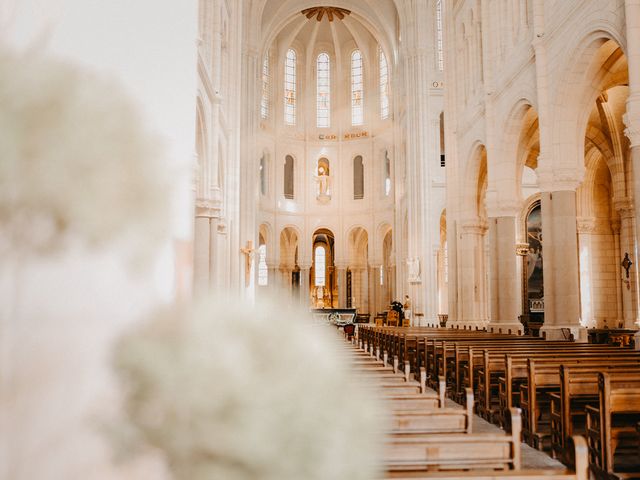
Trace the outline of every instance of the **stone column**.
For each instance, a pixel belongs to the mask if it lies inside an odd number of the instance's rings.
[[[195,219],[194,246],[194,289],[196,293],[206,291],[209,286],[209,228],[210,218],[198,216]]]
[[[491,264],[489,269],[490,273],[490,320],[489,327],[496,329],[500,328],[504,331],[520,332],[524,329],[518,318],[521,311],[521,278],[518,264],[520,260],[516,251],[516,216],[511,216],[489,217],[489,236],[490,252],[489,257]]]
[[[597,324],[594,315],[594,300],[598,292],[594,291],[593,264],[593,237],[596,227],[596,219],[593,217],[580,217],[576,219],[578,242],[578,252],[585,252],[584,256],[579,254],[579,269],[581,320],[581,324],[588,328],[602,327]]]
[[[620,243],[618,259],[618,277],[622,282],[621,292],[622,294],[622,317],[625,328],[638,328],[636,323],[638,307],[637,299],[638,291],[638,252],[636,248],[635,233],[635,211],[633,203],[630,199],[626,198],[614,201],[614,207],[617,211],[620,217]],[[633,264],[629,271],[629,279],[620,265],[624,257],[627,252]]]
[[[368,281],[369,303],[369,311],[373,310],[375,312],[384,310],[382,309],[379,303],[378,286],[379,288],[379,265],[369,265],[367,270],[368,274]]]
[[[544,241],[544,291],[545,313],[544,325],[540,332],[546,333],[547,339],[560,339],[564,337],[561,329],[569,329],[577,341],[586,341],[586,329],[580,325],[581,314],[580,301],[578,249],[576,215],[576,194],[575,189],[551,192],[541,192],[542,229]]]
[[[310,265],[300,265],[300,295],[299,299],[301,304],[303,308],[308,308],[310,305],[310,282],[309,284],[310,276]]]
[[[623,295],[622,290],[623,286],[622,284],[623,280],[622,268],[616,265],[615,279],[616,283],[616,319],[615,323],[616,327],[621,322],[624,327],[623,306]],[[614,242],[614,254],[615,262],[618,263],[623,257],[620,248],[620,240],[621,220],[618,218],[611,220],[611,226]]]
[[[338,285],[338,304],[339,308],[346,308],[347,302],[347,293],[346,270],[346,266],[342,264],[335,265]]]
[[[462,326],[484,327],[487,319],[483,318],[483,305],[485,285],[484,269],[484,236],[487,230],[486,224],[480,221],[464,223],[461,229],[459,247],[459,255],[464,259],[460,264],[460,275],[459,279],[461,292],[459,316],[452,323]]]
[[[630,153],[634,174],[634,196],[636,203],[640,198],[640,152],[640,0],[625,0],[625,11],[627,46],[627,52],[629,80],[629,95],[626,101],[627,111],[623,117],[624,122],[626,126],[625,133],[630,140]],[[640,237],[640,220],[637,216],[640,209],[636,209],[635,216],[635,254],[636,264],[640,256],[640,249],[638,249],[638,241]],[[636,316],[634,327],[640,327],[640,321],[637,317],[638,299],[636,290],[635,300],[636,306]]]
[[[279,288],[278,269],[275,264],[269,263],[267,264],[268,274],[268,283],[266,287],[262,287],[263,289],[265,288],[272,292],[276,291]],[[259,263],[256,269],[258,271],[259,269]]]

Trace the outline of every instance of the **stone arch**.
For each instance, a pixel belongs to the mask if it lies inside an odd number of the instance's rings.
[[[486,198],[488,175],[487,154],[485,146],[481,142],[476,142],[471,151],[470,160],[467,165],[464,184],[463,203],[464,215],[467,219],[472,220],[486,219],[487,215],[485,202]]]
[[[300,250],[299,252],[301,234],[297,226],[291,225],[287,225],[280,231],[280,264],[281,268],[288,268],[292,269],[298,266]]]
[[[370,297],[369,294],[370,289],[368,272],[370,252],[370,241],[368,231],[362,226],[354,226],[348,231],[347,238],[347,256],[348,274],[351,278],[351,291],[346,293],[350,298],[348,303],[354,308],[364,311],[371,312],[373,307],[369,302]]]
[[[587,34],[577,43],[567,64],[567,68],[559,81],[551,132],[554,148],[551,156],[556,159],[564,159],[564,169],[575,168],[579,173],[584,173],[584,135],[593,104],[603,91],[628,81],[627,77],[626,60],[618,39],[608,31],[596,30]]]

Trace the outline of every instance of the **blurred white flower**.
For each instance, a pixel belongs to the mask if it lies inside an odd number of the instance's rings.
[[[162,452],[176,479],[185,480],[352,480],[380,478],[376,462],[380,457],[380,416],[368,393],[352,380],[349,365],[344,363],[331,327],[312,325],[304,311],[287,310],[286,303],[252,306],[227,299],[222,301],[207,300],[166,309],[158,313],[150,323],[122,340],[116,354],[116,368],[126,387],[126,410],[129,421],[137,431],[137,447],[158,449]]]
[[[70,237],[79,238],[91,245],[107,243],[117,238],[136,239],[136,232],[146,232],[144,239],[158,238],[168,224],[168,200],[166,166],[162,164],[157,143],[143,128],[142,123],[120,85],[101,76],[90,74],[60,61],[50,59],[33,52],[26,54],[15,54],[0,49],[0,220],[1,242],[11,251],[47,252],[59,249]]]

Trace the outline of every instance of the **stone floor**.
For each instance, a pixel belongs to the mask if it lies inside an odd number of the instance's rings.
[[[562,463],[552,458],[547,454],[531,447],[523,442],[522,447],[522,468],[527,469],[548,469],[546,468],[562,469],[566,468]],[[495,425],[488,422],[477,415],[474,415],[473,423],[472,427],[474,432],[487,432],[500,431],[500,428]]]

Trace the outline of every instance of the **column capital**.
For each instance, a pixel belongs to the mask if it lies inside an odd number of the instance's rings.
[[[580,168],[573,165],[548,165],[546,161],[540,156],[538,158],[539,166],[541,161],[544,165],[538,167],[537,171],[538,175],[538,181],[541,192],[568,191],[575,191],[582,182],[584,175],[584,167]]]
[[[487,205],[487,213],[489,218],[510,217],[517,217],[521,210],[522,209],[521,202],[515,199],[508,201],[500,201],[493,205]]]
[[[488,229],[488,225],[486,221],[482,220],[471,220],[461,223],[462,234],[469,234],[484,235]]]
[[[614,234],[619,234],[621,229],[621,219],[619,218],[613,218],[615,219],[611,219],[610,226],[611,229]]]
[[[200,198],[196,199],[195,206],[195,217],[214,218],[221,218],[222,207],[222,203],[214,199],[206,199]]]
[[[629,138],[631,147],[640,147],[640,94],[635,94],[628,97],[626,104],[627,111],[623,116],[623,121],[626,127],[624,131],[625,135]]]
[[[628,197],[624,197],[622,198],[614,198],[613,203],[614,208],[619,215],[621,219],[627,219],[635,217],[635,209],[632,200]]]
[[[595,217],[576,217],[577,233],[582,234],[591,234],[596,233],[598,229],[597,220]]]

